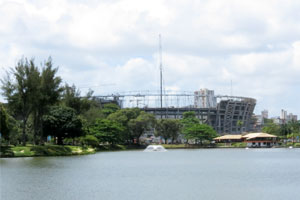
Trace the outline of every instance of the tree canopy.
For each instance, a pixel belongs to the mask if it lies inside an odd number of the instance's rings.
[[[123,129],[124,129],[122,125],[117,122],[111,120],[105,119],[98,119],[94,125],[91,129],[91,134],[95,136],[100,142],[104,143],[108,143],[113,145],[115,144],[122,143],[122,137]]]
[[[160,136],[164,138],[165,139],[165,143],[167,143],[167,140],[170,139],[171,139],[172,143],[178,138],[180,130],[181,130],[181,124],[179,120],[175,119],[162,119],[158,120],[155,129],[156,127],[156,136]]]
[[[131,134],[137,141],[137,143],[139,143],[139,139],[143,133],[147,130],[149,130],[155,126],[156,120],[153,114],[147,113],[143,111],[141,111],[139,115],[136,119],[131,119],[128,124],[131,132]]]
[[[0,131],[1,137],[5,138],[3,139],[8,139],[9,135],[9,130],[10,132],[8,122],[8,115],[2,104],[0,102]]]
[[[58,106],[54,106],[50,108],[49,114],[45,115],[43,118],[44,130],[44,134],[45,136],[50,135],[56,137],[57,137],[57,143],[59,144],[63,144],[63,139],[66,138],[72,138],[81,136],[83,134],[82,129],[82,123],[80,119],[76,114],[76,112],[74,109],[67,107]]]

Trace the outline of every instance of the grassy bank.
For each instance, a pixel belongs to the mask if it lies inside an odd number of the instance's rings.
[[[128,150],[145,149],[146,147],[147,146],[139,145],[101,145],[97,148],[87,147],[75,146],[67,145],[61,146],[63,145],[42,145],[44,146],[38,145],[29,145],[25,146],[1,146],[0,149],[0,157],[26,157],[49,156],[63,156],[82,155],[91,154],[100,151],[117,151]]]
[[[95,149],[93,148],[88,147],[72,146],[67,145],[63,146],[56,145],[52,145],[36,146],[29,145],[27,146],[1,146],[0,157],[25,157],[46,156],[62,156],[81,155],[90,154],[95,152]]]
[[[66,145],[63,146],[59,145],[47,145],[39,146],[28,145],[26,146],[0,146],[0,157],[25,157],[48,156],[61,156],[82,155],[91,154],[100,151],[115,151],[130,150],[145,149],[147,146],[139,145],[101,145],[97,148],[76,146]],[[174,144],[161,144],[167,149],[190,149],[211,148],[245,148],[247,143],[234,143],[230,144],[222,143],[218,143],[213,146],[203,145]],[[295,148],[300,148],[300,143],[288,143],[286,144],[282,144],[275,147],[280,148],[287,148],[291,146]]]

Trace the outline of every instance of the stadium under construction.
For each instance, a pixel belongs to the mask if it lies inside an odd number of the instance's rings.
[[[107,95],[100,95],[95,97],[102,103],[115,102],[122,108],[129,108],[136,107],[140,108],[146,112],[154,114],[158,118],[169,118],[180,119],[183,117],[183,113],[189,111],[194,111],[197,117],[203,123],[211,125],[221,135],[230,133],[231,134],[238,134],[242,132],[246,132],[250,130],[251,118],[256,104],[256,100],[252,98],[244,97],[220,95],[214,95],[214,90],[203,89],[193,92],[175,92],[169,91],[162,94],[158,92],[132,92],[118,93]]]

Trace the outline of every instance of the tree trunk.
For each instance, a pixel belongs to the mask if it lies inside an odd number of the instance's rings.
[[[23,119],[22,135],[22,142],[23,146],[26,146],[26,120]]]

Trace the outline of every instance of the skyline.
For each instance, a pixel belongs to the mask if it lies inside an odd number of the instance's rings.
[[[159,1],[143,2],[133,0],[117,1],[79,1],[70,0],[43,2],[32,0],[20,1],[11,1],[5,0],[0,3],[0,62],[0,78],[3,78],[7,69],[15,66],[18,60],[23,56],[29,58],[34,57],[37,64],[52,56],[55,66],[59,66],[58,75],[69,84],[75,84],[84,94],[88,86],[102,85],[102,87],[90,87],[98,94],[105,94],[115,92],[145,90],[159,90],[159,76],[158,35],[162,34],[162,57],[165,89],[179,91],[194,91],[203,88],[214,90],[216,94],[231,95],[231,79],[233,83],[233,95],[238,96],[252,97],[257,99],[256,114],[260,114],[261,110],[268,109],[270,116],[279,116],[281,109],[300,116],[300,46],[300,3],[295,0],[285,1],[245,1],[241,2],[231,1],[202,1],[184,2]],[[0,102],[4,99],[1,95]]]

